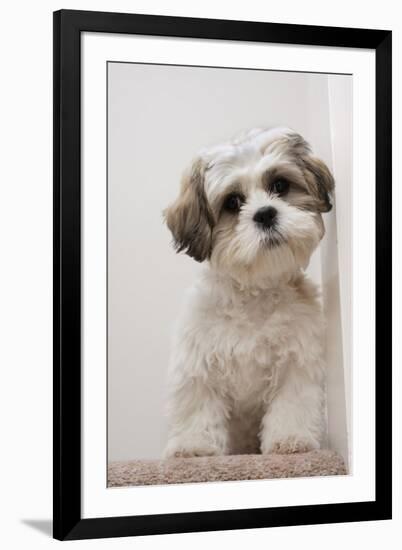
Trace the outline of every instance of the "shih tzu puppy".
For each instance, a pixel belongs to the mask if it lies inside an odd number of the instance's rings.
[[[309,145],[300,135],[287,128],[254,129],[236,140],[202,150],[184,174],[178,199],[164,212],[167,225],[173,235],[176,250],[184,252],[207,267],[188,294],[186,304],[178,323],[169,370],[170,395],[168,404],[170,428],[165,457],[186,457],[263,452],[293,453],[319,448],[325,424],[323,401],[324,368],[323,361],[323,319],[317,288],[304,273],[312,253],[324,235],[323,214],[331,209],[330,196],[334,186],[333,177],[324,163],[313,155]]]

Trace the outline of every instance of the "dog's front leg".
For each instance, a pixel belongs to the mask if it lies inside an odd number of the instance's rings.
[[[294,364],[288,367],[281,385],[263,417],[260,435],[262,453],[287,453],[302,452],[319,448],[323,430],[324,419],[323,414],[323,394],[321,370],[322,364],[318,362],[307,369],[300,365]]]
[[[227,418],[228,414],[223,399],[219,397],[204,377],[196,376],[183,376],[179,375],[174,382],[169,401],[169,413],[170,425],[169,438],[164,453],[164,458],[222,455],[227,453],[228,438],[227,425]]]

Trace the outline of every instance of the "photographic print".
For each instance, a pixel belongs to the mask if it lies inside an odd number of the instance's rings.
[[[62,10],[54,13],[54,537],[62,540],[387,519],[391,517],[391,189],[391,31]]]
[[[344,203],[351,200],[352,76],[228,68],[112,63],[108,63],[108,443],[109,486],[196,482],[346,474],[349,461],[349,433],[345,387],[350,383],[352,365],[343,348],[342,329],[350,326],[350,311],[347,302],[341,318],[335,188]]]

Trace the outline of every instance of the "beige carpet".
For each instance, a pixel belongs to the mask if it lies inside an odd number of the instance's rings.
[[[347,473],[343,459],[333,451],[327,450],[317,450],[309,452],[285,455],[274,454],[266,455],[236,455],[216,457],[178,458],[166,460],[138,460],[110,463],[108,469],[108,487],[173,484],[215,481],[224,481],[302,477],[343,475]]]

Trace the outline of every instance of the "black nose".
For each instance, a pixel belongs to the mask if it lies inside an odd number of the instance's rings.
[[[272,206],[268,206],[259,209],[253,216],[253,220],[258,224],[265,228],[269,228],[273,226],[275,222],[277,214],[277,210]]]

